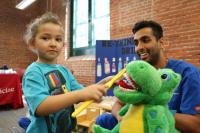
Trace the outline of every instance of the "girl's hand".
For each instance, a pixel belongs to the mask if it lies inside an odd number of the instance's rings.
[[[107,77],[106,77],[98,82],[97,84],[105,84],[113,78],[113,76],[109,76]]]
[[[85,89],[79,90],[81,91],[80,95],[81,93],[81,101],[91,100],[100,101],[101,101],[102,96],[105,95],[106,91],[106,89],[105,85],[99,84],[94,84],[92,85],[91,85],[87,87],[83,88]]]

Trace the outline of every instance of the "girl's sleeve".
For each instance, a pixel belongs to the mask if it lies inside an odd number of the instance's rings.
[[[33,115],[35,115],[35,112],[39,104],[41,104],[42,101],[49,96],[49,94],[47,86],[45,86],[45,82],[44,78],[40,73],[36,72],[29,72],[28,74],[27,72],[25,76],[24,76],[22,84],[23,92],[25,96],[25,98],[27,102],[30,112]]]
[[[70,90],[72,91],[82,89],[84,86],[83,85],[78,83],[74,76],[72,74],[67,68],[63,67],[63,68],[65,71],[67,76],[66,77],[66,81],[69,85]]]

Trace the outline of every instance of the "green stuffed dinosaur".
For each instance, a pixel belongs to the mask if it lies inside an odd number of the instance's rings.
[[[123,117],[122,121],[117,124],[112,130],[108,130],[101,127],[95,124],[93,128],[94,133],[174,133],[179,132],[175,128],[175,123],[174,118],[172,114],[169,110],[167,104],[173,95],[173,91],[177,86],[181,80],[181,76],[179,74],[175,73],[170,69],[163,69],[157,70],[152,66],[146,62],[142,61],[133,61],[126,66],[127,71],[125,77],[128,82],[128,86],[127,84],[125,89],[125,87],[119,86],[115,87],[114,91],[114,95],[119,98],[123,102],[127,104],[120,110],[119,115]]]

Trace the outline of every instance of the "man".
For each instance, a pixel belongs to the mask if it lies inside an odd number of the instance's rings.
[[[200,69],[186,62],[167,58],[164,53],[164,49],[163,44],[164,46],[163,32],[162,27],[157,23],[153,21],[142,21],[137,23],[136,23],[132,30],[134,37],[135,48],[135,52],[139,55],[140,59],[148,62],[156,68],[169,68],[177,73],[181,74],[182,78],[178,88],[176,89],[172,98],[169,104],[169,108],[174,111],[175,124],[176,128],[182,132],[187,133],[200,133],[200,75]],[[116,100],[112,111],[112,115],[108,114],[105,114],[97,118],[97,124],[104,127],[110,129],[114,127],[116,123],[122,119],[117,113],[123,105],[119,100]],[[111,122],[111,124],[107,124],[108,118]]]

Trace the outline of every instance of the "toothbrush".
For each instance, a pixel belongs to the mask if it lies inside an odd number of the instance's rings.
[[[118,74],[113,77],[110,81],[105,84],[106,88],[106,92],[115,82],[116,81],[121,78],[126,71],[125,67],[124,69],[123,69],[119,72],[118,73]],[[73,112],[71,116],[74,117],[75,117],[86,108],[92,103],[95,101],[91,100],[88,100],[90,101],[86,101],[79,107]]]

